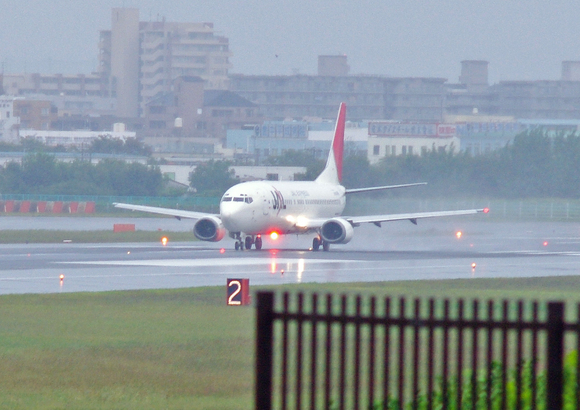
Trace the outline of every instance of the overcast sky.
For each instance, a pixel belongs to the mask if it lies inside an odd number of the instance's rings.
[[[318,54],[347,54],[352,74],[377,74],[389,76],[441,77],[457,83],[460,72],[460,61],[471,59],[488,60],[490,84],[505,80],[555,80],[561,78],[561,61],[580,60],[580,4],[574,0],[440,0],[126,0],[0,0],[0,61],[5,73],[28,72],[53,73],[89,73],[97,69],[98,31],[111,28],[111,7],[139,7],[141,21],[157,20],[164,16],[167,21],[191,22],[212,21],[216,30],[229,38],[233,68],[232,72],[246,74],[316,74]]]

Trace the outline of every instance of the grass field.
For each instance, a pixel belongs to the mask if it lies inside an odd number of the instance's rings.
[[[226,307],[225,286],[171,290],[33,295],[8,295],[0,297],[0,408],[13,409],[234,409],[253,409],[253,363],[255,310],[251,307]],[[556,278],[426,281],[342,284],[313,284],[293,285],[273,289],[324,293],[328,292],[384,296],[433,297],[498,298],[579,301],[580,277]]]

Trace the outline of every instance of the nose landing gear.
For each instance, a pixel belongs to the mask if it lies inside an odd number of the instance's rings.
[[[250,250],[253,244],[254,244],[254,240],[253,237],[249,236],[248,235],[245,239],[245,245],[246,249]]]
[[[241,235],[237,234],[235,237],[236,240],[235,245],[235,250],[242,250],[246,249],[250,250],[254,245],[256,250],[260,250],[262,247],[262,239],[260,235],[255,238],[252,236],[246,236],[243,240]]]

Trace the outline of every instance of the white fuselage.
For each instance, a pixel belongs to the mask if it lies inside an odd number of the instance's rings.
[[[309,219],[331,218],[342,215],[345,205],[345,188],[340,185],[306,181],[256,181],[242,183],[232,187],[224,194],[220,203],[220,214],[223,225],[230,233],[240,232],[248,235],[269,234],[275,231],[280,234],[301,233],[309,231],[304,226]]]

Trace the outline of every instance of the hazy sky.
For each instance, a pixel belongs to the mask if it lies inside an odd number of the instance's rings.
[[[317,56],[321,54],[347,54],[352,74],[376,74],[392,76],[442,77],[456,83],[460,74],[460,61],[468,59],[489,60],[490,81],[515,80],[559,79],[561,75],[561,62],[565,60],[580,60],[580,4],[574,0],[440,0],[111,0],[0,0],[0,61],[5,72],[88,73],[97,69],[98,31],[111,28],[111,7],[139,7],[141,21],[157,20],[165,15],[167,21],[193,22],[212,21],[216,30],[229,38],[234,72],[246,74],[290,74],[295,71],[306,74],[315,74],[317,70]]]

